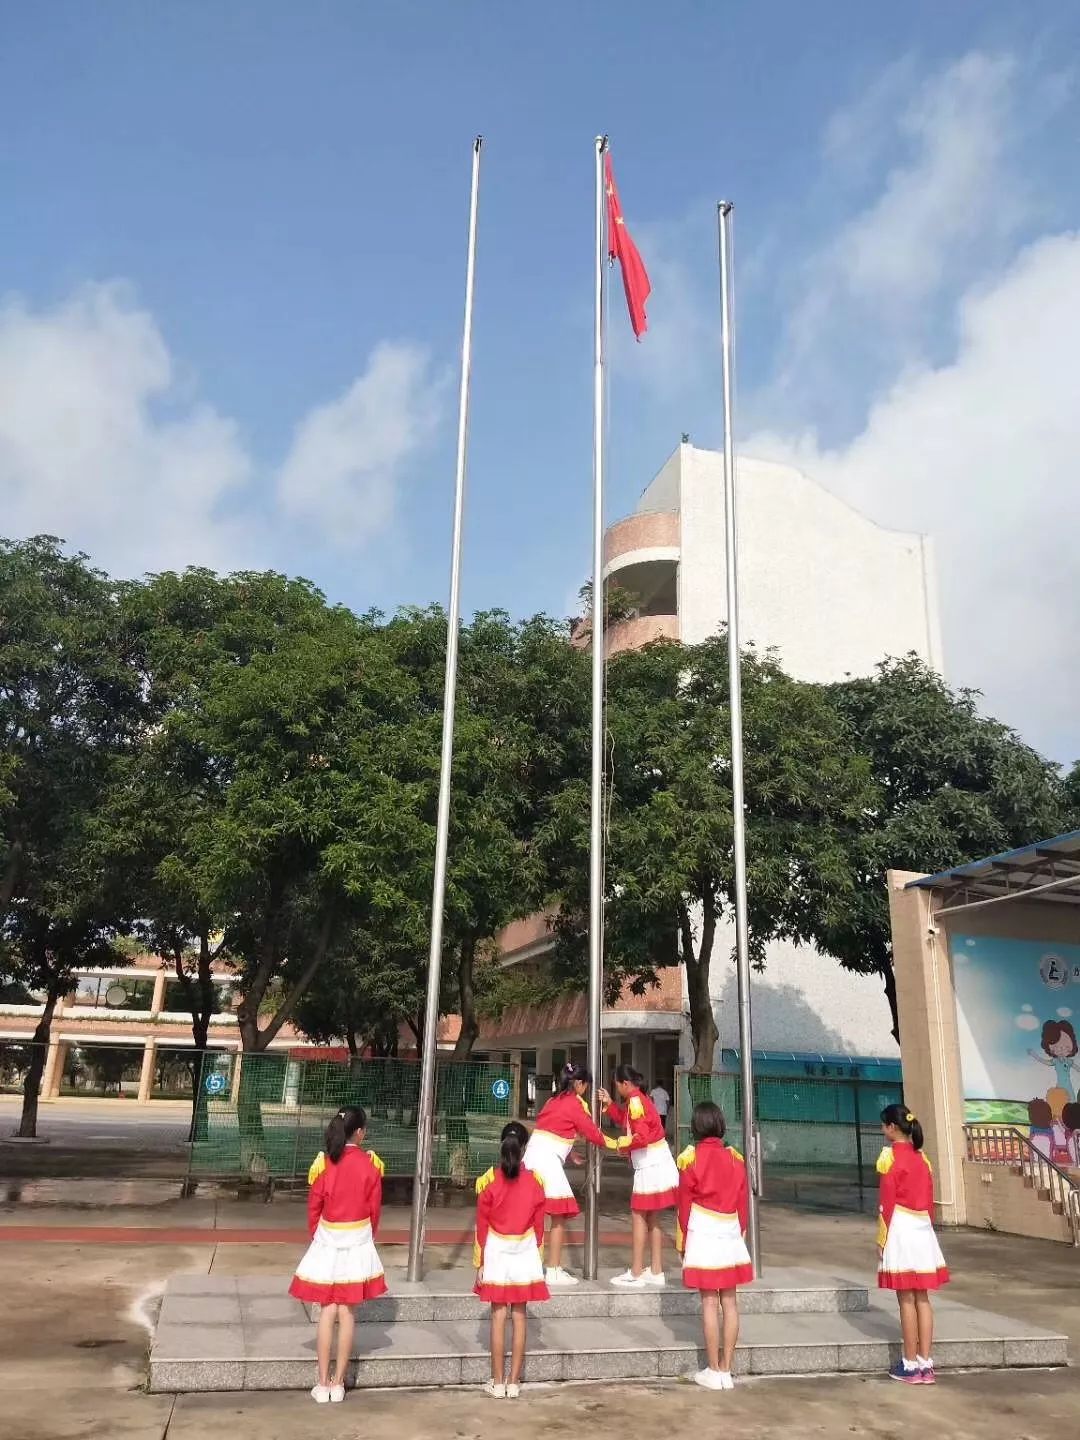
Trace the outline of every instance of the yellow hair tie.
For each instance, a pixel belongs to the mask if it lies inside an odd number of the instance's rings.
[[[914,1114],[907,1112],[905,1118],[908,1124],[915,1123],[916,1118]]]

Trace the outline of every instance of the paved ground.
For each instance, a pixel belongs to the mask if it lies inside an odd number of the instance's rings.
[[[295,1258],[295,1248],[277,1243],[219,1245],[212,1231],[192,1245],[0,1245],[0,1285],[6,1301],[0,1319],[0,1435],[9,1440],[202,1440],[210,1432],[228,1430],[230,1440],[470,1440],[508,1422],[508,1415],[477,1392],[377,1393],[350,1397],[342,1407],[316,1407],[303,1395],[152,1397],[139,1390],[156,1297],[167,1275],[183,1270],[258,1273],[285,1270]],[[1080,1368],[1067,1371],[945,1376],[935,1390],[912,1390],[877,1379],[745,1382],[733,1395],[711,1395],[684,1384],[536,1389],[518,1404],[512,1419],[515,1440],[561,1440],[587,1431],[591,1440],[624,1440],[631,1425],[636,1435],[689,1432],[723,1424],[744,1440],[906,1440],[923,1425],[949,1440],[1069,1440],[1080,1430]],[[1080,1255],[1057,1244],[966,1233],[946,1237],[945,1246],[957,1276],[954,1297],[1068,1333],[1074,1357],[1080,1357]],[[872,1253],[872,1232],[859,1217],[812,1215],[770,1206],[764,1214],[765,1251],[776,1264],[817,1263],[847,1270]],[[431,1253],[432,1262],[455,1263],[446,1250]]]

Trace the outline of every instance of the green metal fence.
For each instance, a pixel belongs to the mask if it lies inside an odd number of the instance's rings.
[[[874,1165],[881,1148],[880,1110],[903,1099],[900,1083],[875,1079],[766,1076],[754,1079],[755,1110],[761,1143],[764,1192],[774,1198],[850,1202],[849,1191],[859,1195],[875,1183]],[[676,1074],[676,1125],[679,1150],[690,1142],[690,1118],[695,1103],[708,1098],[724,1109],[729,1142],[744,1150],[741,1121],[742,1083],[738,1074],[679,1070]]]
[[[388,1177],[411,1176],[415,1165],[420,1068],[418,1062],[389,1059],[347,1060],[333,1056],[296,1060],[285,1054],[244,1055],[225,1093],[207,1094],[204,1120],[190,1149],[191,1178],[297,1179],[306,1176],[309,1165],[322,1146],[324,1129],[335,1112],[344,1105],[361,1104],[368,1115],[368,1145],[382,1157]],[[432,1177],[465,1183],[496,1161],[501,1128],[519,1110],[520,1078],[515,1065],[484,1062],[446,1062],[438,1064],[432,1164]],[[211,1091],[223,1084],[211,1079]]]

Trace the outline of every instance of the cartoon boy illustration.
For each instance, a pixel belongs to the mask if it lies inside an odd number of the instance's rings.
[[[1043,1026],[1041,1040],[1043,1054],[1033,1049],[1028,1052],[1033,1059],[1055,1070],[1055,1088],[1065,1091],[1064,1103],[1070,1103],[1076,1100],[1076,1094],[1073,1073],[1080,1074],[1080,1063],[1076,1059],[1079,1047],[1074,1026],[1067,1020],[1047,1020]]]
[[[1034,1149],[1049,1159],[1053,1146],[1053,1115],[1049,1105],[1044,1099],[1036,1098],[1030,1101],[1027,1107],[1030,1127],[1029,1138]]]

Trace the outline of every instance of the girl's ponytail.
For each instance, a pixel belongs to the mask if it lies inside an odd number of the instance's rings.
[[[523,1151],[520,1139],[516,1133],[511,1132],[504,1135],[500,1148],[500,1167],[505,1177],[511,1180],[518,1178],[521,1168]]]
[[[881,1121],[883,1125],[895,1127],[902,1134],[911,1141],[914,1151],[922,1151],[924,1143],[924,1136],[922,1127],[915,1114],[900,1104],[891,1104],[881,1112]]]
[[[327,1157],[332,1163],[337,1164],[341,1157],[349,1139],[358,1132],[366,1129],[366,1115],[362,1107],[344,1107],[330,1120],[325,1133],[324,1146]]]
[[[563,1068],[558,1078],[558,1087],[556,1093],[561,1095],[572,1090],[575,1083],[580,1082],[588,1086],[592,1085],[592,1074],[585,1066],[568,1062]]]

